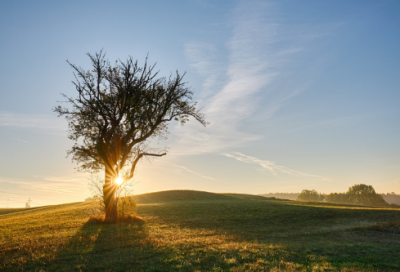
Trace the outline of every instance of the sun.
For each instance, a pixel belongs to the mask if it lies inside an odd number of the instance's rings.
[[[119,177],[115,179],[114,182],[119,185],[121,185],[123,181],[124,180],[120,177]]]

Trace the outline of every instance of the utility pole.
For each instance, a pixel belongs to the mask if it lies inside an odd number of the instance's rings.
[[[30,197],[26,203],[26,208],[30,208],[31,207],[31,203],[32,199],[31,201]]]
[[[7,208],[9,208],[8,202],[9,204],[9,197],[7,200]]]

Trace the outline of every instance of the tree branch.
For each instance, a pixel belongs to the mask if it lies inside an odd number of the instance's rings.
[[[133,163],[130,171],[130,175],[127,177],[125,177],[125,180],[129,180],[129,179],[133,178],[134,172],[137,164],[140,159],[144,156],[155,156],[160,157],[166,155],[166,153],[159,154],[147,153],[140,153],[136,158]]]

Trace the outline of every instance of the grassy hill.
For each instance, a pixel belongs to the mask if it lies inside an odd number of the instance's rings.
[[[378,209],[334,204],[312,203],[268,199],[260,196],[237,194],[218,194],[194,191],[166,191],[136,196],[139,202],[138,215],[144,219],[135,223],[122,223],[115,225],[98,224],[88,221],[88,210],[95,204],[91,202],[74,203],[30,209],[0,210],[0,271],[7,271],[400,271],[400,209]]]

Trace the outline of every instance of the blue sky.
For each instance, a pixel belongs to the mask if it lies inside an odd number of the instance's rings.
[[[259,193],[272,192],[299,192],[303,189],[315,189],[324,193],[346,191],[352,184],[365,183],[371,185],[379,192],[400,192],[400,108],[400,54],[398,49],[400,40],[400,3],[395,1],[217,1],[194,0],[186,1],[0,1],[0,75],[0,207],[8,206],[21,207],[30,196],[33,206],[78,201],[90,195],[87,186],[89,175],[76,172],[65,151],[73,144],[67,138],[65,119],[57,118],[51,109],[62,99],[60,93],[75,96],[72,71],[65,60],[90,69],[86,52],[94,53],[104,48],[110,60],[123,59],[130,55],[142,62],[147,54],[151,63],[156,62],[161,75],[168,75],[176,70],[187,72],[186,80],[196,93],[195,98],[203,108],[210,125],[205,128],[193,121],[184,126],[171,124],[169,140],[153,144],[162,147],[169,146],[169,155],[155,160],[141,162],[135,177],[135,192],[140,193],[171,189],[191,189],[215,192]]]

